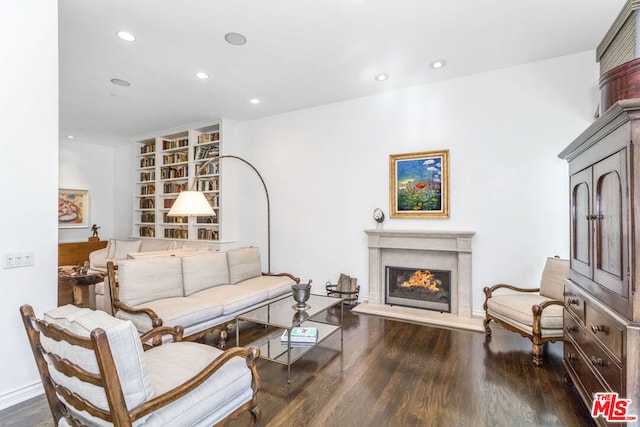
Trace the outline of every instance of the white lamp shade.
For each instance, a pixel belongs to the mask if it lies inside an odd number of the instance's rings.
[[[181,191],[168,213],[168,216],[215,216],[215,213],[211,206],[202,192],[198,191]]]

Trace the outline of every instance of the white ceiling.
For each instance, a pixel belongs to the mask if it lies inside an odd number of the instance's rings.
[[[220,117],[246,120],[367,95],[414,86],[595,49],[624,4],[622,0],[198,0],[59,0],[60,110],[60,136],[75,135],[76,140],[117,146],[138,135]],[[225,33],[240,32],[249,40],[243,47],[225,43]],[[126,30],[138,37],[136,42],[124,42],[115,36],[118,30]],[[437,59],[447,59],[448,67],[432,71],[427,64]],[[112,77],[127,80],[132,86],[122,88],[111,83]],[[382,83],[374,80],[375,74],[385,72],[391,77]],[[207,72],[211,78],[203,81],[194,76],[197,71]],[[247,102],[255,97],[262,101],[258,106]]]

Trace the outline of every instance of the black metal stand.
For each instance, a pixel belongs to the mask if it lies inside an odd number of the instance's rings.
[[[327,296],[339,297],[343,297],[343,304],[353,307],[358,304],[358,299],[360,287],[358,284],[355,291],[337,291],[337,284],[332,284],[328,283],[324,286],[327,292]]]

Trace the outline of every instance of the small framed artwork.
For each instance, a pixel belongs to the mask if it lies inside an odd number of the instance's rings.
[[[59,189],[58,208],[58,228],[88,228],[89,212],[89,199],[88,190],[68,189]]]
[[[420,152],[394,155],[390,155],[390,217],[395,218],[449,218],[449,150],[442,151]]]

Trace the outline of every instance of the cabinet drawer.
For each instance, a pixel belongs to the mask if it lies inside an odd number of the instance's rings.
[[[593,341],[586,346],[582,348],[587,358],[587,363],[590,363],[595,370],[601,375],[611,390],[623,395],[626,391],[622,389],[623,381],[623,371],[613,359]]]
[[[587,303],[585,307],[586,318],[585,319],[585,325],[593,334],[614,356],[620,363],[623,359],[623,347],[625,328],[611,317],[605,313],[601,311],[591,303]]]
[[[564,299],[565,307],[577,316],[580,321],[583,322],[585,321],[585,300],[572,291],[571,288],[565,285],[564,292]]]
[[[570,375],[572,379],[579,386],[577,387],[585,392],[583,397],[591,401],[594,392],[613,391],[606,388],[597,377],[591,368],[591,363],[585,360],[570,340],[565,340],[563,345],[564,361],[566,367],[572,375]]]
[[[581,323],[565,309],[564,316],[563,325],[564,327],[565,337],[571,337],[576,343],[580,348],[587,343],[592,339],[587,331]]]

